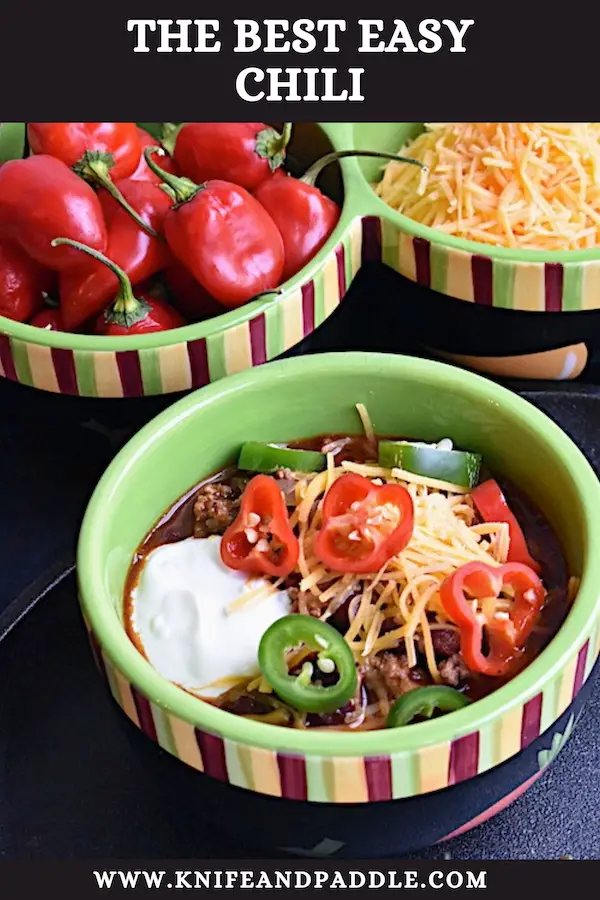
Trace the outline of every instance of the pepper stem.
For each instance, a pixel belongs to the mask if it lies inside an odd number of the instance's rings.
[[[128,202],[109,176],[110,169],[114,166],[114,159],[112,154],[98,151],[87,151],[74,167],[74,171],[90,182],[104,188],[127,212],[142,229],[152,237],[161,237],[136,211]]]
[[[177,206],[189,201],[197,194],[204,189],[204,185],[198,185],[189,179],[169,173],[160,168],[152,158],[152,154],[165,155],[165,150],[158,146],[149,147],[144,150],[144,156],[147,163],[152,172],[159,177],[163,183],[163,187],[175,201],[175,205]]]
[[[106,314],[106,320],[118,322],[128,327],[135,322],[145,318],[150,309],[149,305],[143,300],[135,296],[130,278],[122,268],[98,251],[80,242],[66,238],[59,237],[50,242],[53,247],[66,245],[83,252],[109,268],[119,281],[119,288],[110,311]]]
[[[178,134],[182,126],[167,122],[168,123],[163,123],[160,138],[160,145],[166,150],[169,155],[173,155]]]
[[[359,157],[380,158],[415,165],[423,169],[427,169],[426,165],[418,160],[401,156],[395,154],[377,151],[347,150],[332,152],[317,160],[306,172],[299,180],[307,185],[314,186],[317,179],[325,167],[341,159],[349,157]]]
[[[276,171],[284,162],[286,155],[286,149],[291,137],[292,131],[292,123],[284,123],[281,134],[271,127],[266,128],[260,131],[256,136],[256,152],[258,156],[267,160],[271,171]]]

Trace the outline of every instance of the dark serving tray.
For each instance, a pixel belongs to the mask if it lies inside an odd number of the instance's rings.
[[[78,611],[73,573],[74,546],[81,515],[95,482],[114,454],[135,430],[172,402],[175,397],[113,402],[51,396],[0,380],[0,497],[0,761],[0,857],[257,858],[262,851],[219,835],[203,815],[201,777],[195,803],[183,804],[183,766],[171,759],[132,728],[107,695],[93,666]],[[600,822],[598,818],[600,747],[597,722],[600,714],[600,675],[595,674],[590,701],[571,740],[550,769],[519,801],[474,832],[417,855],[422,858],[439,858],[447,854],[459,859],[554,858],[564,855],[587,859],[600,858]],[[293,354],[353,349],[404,352],[421,356],[410,333],[410,316],[401,335],[393,329],[390,308],[378,298],[377,270],[362,272],[340,310]],[[579,383],[566,385],[511,384],[556,420],[579,444],[598,472],[600,468],[600,388]],[[240,833],[252,833],[245,822]]]

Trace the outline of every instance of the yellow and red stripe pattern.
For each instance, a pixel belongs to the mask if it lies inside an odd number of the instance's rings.
[[[384,801],[425,794],[448,787],[487,771],[516,755],[552,726],[563,714],[577,695],[590,674],[600,652],[600,625],[573,654],[567,665],[545,683],[542,690],[523,703],[514,705],[477,731],[457,736],[449,742],[424,746],[415,751],[372,757],[327,757],[282,753],[232,741],[222,735],[206,732],[164,710],[133,686],[109,661],[87,626],[93,654],[115,700],[134,724],[150,739],[191,767],[221,781],[263,794],[294,800],[342,804]]]
[[[136,350],[113,351],[61,349],[11,337],[0,329],[0,376],[46,391],[80,396],[113,398],[146,396],[183,392],[200,387],[226,376],[269,361],[293,347],[318,327],[339,305],[364,260],[380,259],[380,223],[377,217],[358,217],[351,221],[338,243],[324,259],[313,277],[278,298],[264,311],[238,325],[220,330],[196,340]]]

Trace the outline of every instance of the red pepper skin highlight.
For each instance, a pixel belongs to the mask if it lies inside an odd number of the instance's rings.
[[[198,183],[214,180],[223,180],[232,182],[252,192],[263,182],[270,179],[285,159],[285,148],[289,139],[290,128],[286,128],[281,136],[265,123],[186,123],[179,130],[176,136],[173,154],[176,165],[185,176]]]
[[[0,236],[16,241],[27,254],[42,266],[61,271],[81,265],[81,254],[67,246],[52,246],[51,241],[59,235],[81,242],[102,253],[106,249],[107,233],[100,202],[93,189],[64,163],[47,154],[6,162],[0,169]]]
[[[4,316],[14,321],[25,322],[44,306],[44,293],[49,293],[54,287],[55,273],[42,267],[28,256],[15,242],[0,239],[0,316]]]
[[[146,280],[164,268],[172,258],[165,241],[151,236],[139,227],[124,208],[102,188],[98,195],[105,218],[108,231],[106,255],[124,270],[134,285]],[[119,281],[115,274],[102,263],[92,258],[83,258],[80,253],[80,264],[78,268],[62,273],[60,280],[60,299],[63,318],[68,330],[72,330],[97,315],[116,294],[119,287]],[[174,201],[155,183],[125,179],[116,183],[117,188],[145,222],[158,232],[162,231],[165,218]]]
[[[97,152],[110,154],[115,163],[110,172],[113,179],[119,179],[131,175],[138,165],[142,149],[136,124],[131,122],[71,123],[28,123],[27,129],[29,145],[34,154],[47,154],[60,160],[70,167],[77,165],[87,152]]]

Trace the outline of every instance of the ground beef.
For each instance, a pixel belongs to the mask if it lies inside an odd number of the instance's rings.
[[[309,591],[303,591],[293,585],[286,589],[291,600],[291,612],[312,616],[318,618],[322,615],[325,607],[316,596]]]
[[[194,532],[195,537],[203,538],[212,535],[222,535],[235,518],[239,509],[240,494],[239,490],[227,484],[218,482],[207,484],[201,487],[197,493],[194,505],[194,515],[195,519]]]
[[[445,684],[456,687],[467,679],[471,673],[464,661],[460,653],[455,653],[439,663],[438,669],[442,680]]]
[[[312,713],[307,714],[305,722],[308,727],[341,726],[353,720],[356,714],[357,706],[357,699],[353,698],[341,708],[332,712],[320,714]]]
[[[407,656],[400,656],[386,651],[375,657],[372,661],[372,667],[379,672],[386,688],[391,697],[395,698],[413,689],[427,684],[429,680],[425,671],[418,667],[409,668]]]

